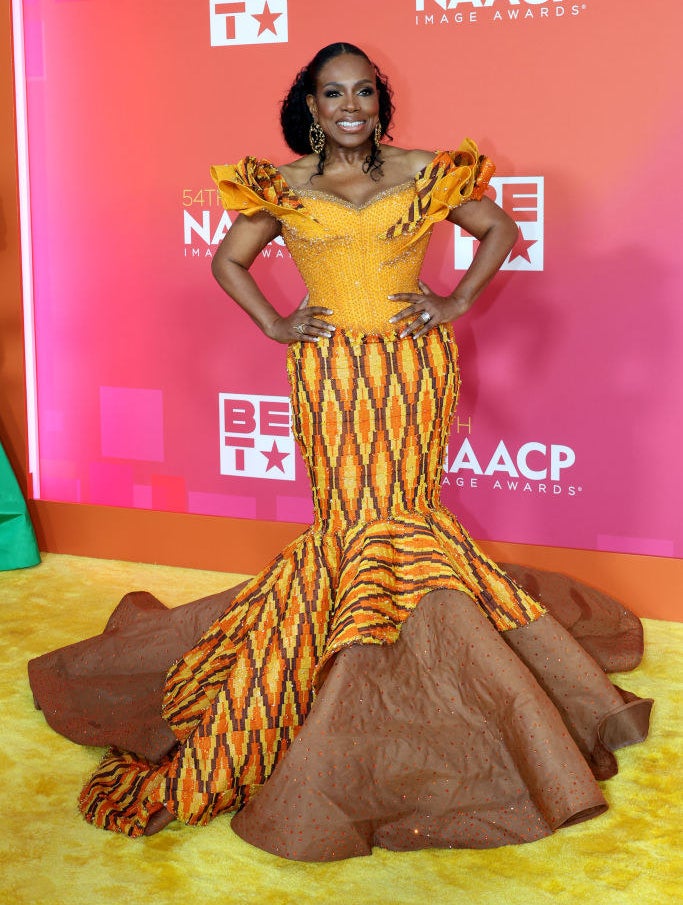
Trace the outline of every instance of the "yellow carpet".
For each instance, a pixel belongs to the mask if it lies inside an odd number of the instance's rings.
[[[426,905],[544,905],[570,903],[659,905],[682,901],[680,778],[681,650],[683,646],[683,624],[646,620],[646,657],[640,670],[616,678],[625,688],[656,699],[651,737],[647,743],[618,753],[620,774],[604,786],[612,809],[605,815],[534,844],[487,851],[430,851],[402,854],[376,850],[371,857],[320,865],[288,862],[254,849],[232,833],[228,816],[204,828],[189,828],[176,823],[157,836],[135,840],[97,830],[84,822],[75,809],[80,786],[103,752],[74,745],[52,732],[32,705],[24,664],[32,656],[99,632],[118,599],[128,590],[147,588],[171,606],[235,584],[242,576],[45,554],[42,566],[0,574],[2,752],[0,776],[0,804],[3,826],[0,842],[0,903],[87,905],[219,905]]]

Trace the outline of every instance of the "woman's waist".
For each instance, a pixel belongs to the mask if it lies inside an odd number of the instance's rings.
[[[388,298],[396,292],[420,292],[417,284],[413,287],[370,293],[355,292],[340,294],[318,293],[313,290],[309,292],[308,307],[326,308],[332,313],[321,318],[337,328],[354,333],[389,336],[400,332],[401,327],[390,319],[407,307],[408,302]]]
[[[331,316],[325,315],[324,319],[336,327],[330,337],[321,337],[314,343],[307,341],[290,343],[289,348],[290,355],[295,352],[294,358],[298,360],[310,354],[320,360],[346,358],[347,353],[360,350],[366,345],[378,345],[378,350],[384,356],[391,356],[410,348],[419,352],[429,350],[433,345],[450,349],[449,353],[457,357],[457,347],[452,323],[448,322],[436,325],[417,339],[412,334],[401,336],[404,324],[378,318],[374,325],[367,327],[353,322],[339,323]]]

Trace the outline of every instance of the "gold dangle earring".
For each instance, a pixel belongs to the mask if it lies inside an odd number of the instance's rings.
[[[378,121],[375,127],[374,134],[374,141],[376,148],[379,148],[382,136],[382,130],[381,123]]]
[[[324,131],[317,121],[314,120],[311,124],[309,130],[309,142],[312,149],[316,154],[320,155],[324,152],[326,137]]]

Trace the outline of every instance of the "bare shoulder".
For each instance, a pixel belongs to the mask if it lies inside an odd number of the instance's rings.
[[[382,145],[382,155],[385,161],[398,171],[401,171],[407,180],[418,173],[433,160],[435,155],[433,151],[429,151],[417,149],[405,149]]]
[[[308,182],[313,174],[317,172],[318,156],[311,154],[293,161],[289,163],[278,166],[277,169],[282,175],[289,186],[303,186]]]

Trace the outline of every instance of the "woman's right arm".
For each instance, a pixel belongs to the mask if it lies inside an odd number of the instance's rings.
[[[263,210],[249,217],[239,215],[214,255],[211,267],[214,277],[227,294],[237,302],[268,337],[278,342],[289,343],[296,341],[317,341],[319,336],[330,335],[331,326],[316,316],[333,313],[325,308],[305,307],[305,302],[287,316],[280,315],[265,297],[249,272],[250,267],[262,249],[281,232],[280,223]],[[305,334],[297,330],[299,324],[305,324]]]

